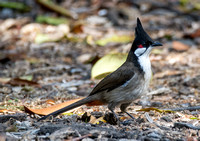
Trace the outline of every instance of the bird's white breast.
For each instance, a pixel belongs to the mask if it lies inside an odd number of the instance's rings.
[[[138,58],[138,61],[141,67],[144,72],[144,75],[145,81],[149,81],[151,78],[151,73],[152,75],[151,69],[151,65],[148,53],[147,55],[143,55]]]

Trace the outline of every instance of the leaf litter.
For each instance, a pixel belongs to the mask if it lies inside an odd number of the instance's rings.
[[[32,17],[32,13],[25,13],[30,18],[22,18],[24,13],[13,12],[12,16],[16,17],[20,14],[20,18],[0,20],[0,49],[2,54],[0,60],[0,128],[2,133],[1,138],[24,140],[30,139],[51,140],[60,139],[73,140],[81,140],[110,139],[117,140],[124,139],[147,140],[186,140],[188,139],[199,140],[199,115],[200,73],[200,65],[199,53],[200,55],[199,27],[199,10],[195,11],[195,5],[189,3],[190,7],[194,7],[193,11],[185,12],[184,7],[188,8],[186,3],[180,5],[177,1],[170,2],[166,1],[146,2],[141,1],[119,2],[120,1],[90,2],[83,1],[69,3],[65,1],[60,1],[60,5],[64,7],[70,15],[66,18],[70,22],[60,29],[61,25],[53,26],[52,25],[35,23]],[[51,112],[51,106],[65,106],[70,104],[66,101],[85,97],[100,80],[91,79],[91,70],[97,60],[113,52],[127,53],[131,45],[129,43],[131,36],[133,38],[136,17],[140,17],[145,28],[152,37],[161,41],[165,45],[152,52],[150,57],[152,64],[153,75],[148,97],[135,101],[127,110],[135,117],[135,121],[131,119],[117,109],[116,111],[120,118],[120,126],[117,125],[112,115],[105,106],[95,107],[82,106],[66,114],[62,114],[55,118],[40,122],[36,120],[46,112]],[[34,2],[29,6],[38,8],[40,12],[46,10],[40,8],[39,3]],[[46,38],[35,42],[36,37],[42,34],[48,36],[48,41]],[[51,10],[62,14],[62,11],[50,7]],[[73,18],[77,19],[77,14],[72,13],[78,13],[78,21],[76,26]],[[84,54],[88,54],[84,62],[81,57]],[[177,111],[172,113],[165,112],[165,110]],[[41,113],[33,111],[36,109],[41,109]],[[0,11],[2,12],[1,17],[5,16],[2,8]],[[108,36],[114,34],[114,40]],[[25,114],[28,108],[31,113]],[[96,57],[93,61],[89,61],[92,57]],[[15,83],[6,83],[12,80]],[[122,41],[118,40],[123,35]],[[87,61],[90,64],[82,64]],[[60,17],[54,15],[49,17]],[[45,7],[45,2],[41,4]],[[73,12],[68,12],[69,8]],[[50,99],[53,101],[45,102]],[[89,113],[84,117],[86,112]],[[22,105],[26,105],[25,109]],[[25,79],[21,80],[26,75]],[[27,2],[26,5],[31,4]]]

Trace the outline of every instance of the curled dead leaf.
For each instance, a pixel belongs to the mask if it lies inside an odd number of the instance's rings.
[[[40,87],[42,86],[38,83],[33,81],[26,80],[19,78],[14,78],[12,79],[6,83],[14,86],[27,86],[25,85],[31,86]]]
[[[40,87],[42,86],[38,83],[33,81],[26,80],[19,78],[14,78],[12,79],[6,83],[9,84],[13,86],[29,86]]]
[[[57,104],[47,108],[37,109],[27,108],[29,107],[24,106],[25,112],[31,114],[46,115],[47,115],[55,111],[65,107],[73,103],[82,99],[84,98],[80,98],[78,99],[70,100],[63,103]],[[67,111],[68,112],[74,111],[76,109],[80,107],[77,107],[77,108]]]

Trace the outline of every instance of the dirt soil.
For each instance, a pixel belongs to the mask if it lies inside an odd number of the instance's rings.
[[[56,2],[70,9],[72,6],[75,11],[79,11],[79,19],[74,20],[70,19],[68,35],[74,38],[64,37],[39,44],[34,41],[38,30],[44,30],[43,33],[49,34],[53,39],[61,36],[54,33],[58,30],[58,26],[51,26],[47,24],[43,24],[35,23],[34,16],[38,14],[35,9],[41,13],[57,14],[41,7],[38,3],[25,3],[28,5],[33,4],[36,8],[30,12],[24,13],[13,12],[12,17],[8,15],[1,15],[0,26],[0,136],[0,140],[82,140],[86,141],[99,140],[138,140],[157,141],[161,140],[168,141],[172,140],[183,141],[195,141],[200,140],[200,75],[200,25],[199,10],[189,11],[182,10],[179,1],[142,1],[128,2],[113,1],[102,3],[92,3],[92,7],[88,6],[86,1],[67,3],[65,0]],[[102,106],[92,107],[82,106],[67,113],[42,121],[38,121],[41,115],[25,113],[23,106],[35,109],[49,107],[56,104],[88,95],[92,89],[100,80],[91,79],[91,69],[96,60],[111,52],[117,52],[124,53],[128,52],[131,46],[131,42],[125,43],[111,43],[101,46],[94,43],[90,43],[87,39],[93,36],[94,40],[99,39],[109,34],[124,35],[134,35],[137,17],[141,18],[144,28],[152,38],[162,43],[162,47],[155,48],[150,56],[153,74],[148,94],[136,101],[128,108],[128,112],[135,117],[135,120],[131,119],[117,108],[116,111],[120,118],[120,125],[116,124],[113,116],[107,108],[107,106]],[[21,82],[15,78],[23,78],[27,79],[31,78],[30,82]],[[5,13],[5,8],[1,8],[0,13]],[[81,23],[81,26],[76,26],[72,23]],[[195,4],[188,3],[189,8]],[[107,12],[107,14],[102,16],[102,12]],[[85,8],[86,12],[82,9],[80,7]],[[148,110],[149,107],[155,107]],[[141,111],[136,111],[140,109],[144,109]]]

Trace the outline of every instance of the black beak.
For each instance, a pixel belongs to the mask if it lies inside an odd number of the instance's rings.
[[[155,42],[157,41],[153,42],[152,46],[161,46],[163,45],[159,42]]]

